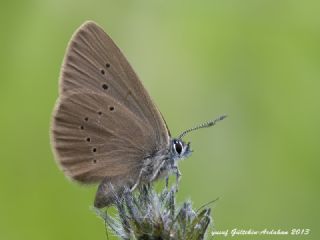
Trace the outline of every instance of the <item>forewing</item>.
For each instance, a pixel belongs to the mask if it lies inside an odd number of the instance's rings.
[[[85,89],[109,96],[124,106],[149,127],[153,138],[151,141],[157,143],[158,147],[162,148],[167,146],[169,142],[169,132],[161,115],[132,68],[122,53],[109,36],[98,25],[93,22],[85,22],[76,32],[73,36],[69,44],[62,68],[60,84],[60,94],[63,95],[76,89]]]
[[[57,160],[66,174],[77,181],[88,183],[100,181],[107,176],[111,178],[117,176],[123,176],[124,178],[132,173],[136,174],[141,169],[144,157],[149,154],[155,147],[153,143],[152,129],[133,113],[125,106],[118,102],[111,96],[102,92],[93,92],[89,90],[78,90],[74,91],[70,91],[62,96],[58,101],[53,118],[52,129],[52,138]]]

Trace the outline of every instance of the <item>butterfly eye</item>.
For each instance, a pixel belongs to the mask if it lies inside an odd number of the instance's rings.
[[[182,151],[182,147],[183,149],[182,144],[180,141],[174,141],[174,148],[176,152],[180,155]]]

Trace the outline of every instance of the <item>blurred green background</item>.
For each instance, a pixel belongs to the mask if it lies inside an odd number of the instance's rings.
[[[0,107],[1,111],[0,126],[0,239],[10,240],[19,239],[106,239],[103,223],[90,209],[96,188],[79,186],[68,181],[58,169],[53,159],[49,141],[49,129],[52,109],[57,97],[59,72],[65,49],[72,34],[84,21],[90,19],[97,22],[105,29],[124,52],[165,117],[172,133],[176,135],[187,128],[226,112],[230,117],[213,128],[189,134],[186,140],[192,140],[193,156],[179,164],[183,175],[180,188],[179,201],[191,198],[196,208],[217,197],[221,199],[213,205],[213,216],[216,230],[249,229],[261,230],[265,228],[288,230],[292,228],[311,229],[311,235],[297,237],[289,236],[243,237],[238,239],[319,239],[319,201],[320,119],[320,1],[249,1],[228,0],[224,1],[150,1],[145,0],[127,1],[86,1],[66,0],[46,1],[42,0],[18,1],[0,2]]]

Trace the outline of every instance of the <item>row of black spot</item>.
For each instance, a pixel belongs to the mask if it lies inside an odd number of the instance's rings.
[[[102,84],[102,88],[105,90],[109,90],[107,89],[109,88],[107,84]],[[106,75],[104,74],[106,73],[104,69],[101,69],[100,71],[102,75]],[[108,63],[107,62],[105,66],[107,67],[105,68],[110,68],[110,64]]]
[[[105,83],[101,85],[104,90],[108,90],[109,86]],[[106,73],[104,69],[101,69],[100,71],[102,75],[106,75],[104,74]],[[110,106],[109,109],[110,111],[114,111],[114,106]],[[89,137],[87,137],[86,140],[87,142],[91,142],[91,138]],[[105,64],[106,68],[110,68],[110,64],[108,63]],[[96,148],[93,148],[92,151],[93,152],[95,153],[97,150]],[[83,131],[84,127],[82,124],[80,127],[81,131],[82,129]],[[96,164],[97,160],[95,159],[93,159],[93,163]],[[87,117],[85,117],[84,120],[87,121],[90,119]],[[100,111],[97,112],[99,113],[97,114],[102,115],[102,112]]]

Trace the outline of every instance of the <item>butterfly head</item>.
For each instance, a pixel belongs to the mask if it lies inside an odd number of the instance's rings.
[[[191,148],[190,147],[190,142],[187,143],[183,141],[180,139],[173,139],[171,142],[171,149],[174,160],[175,159],[180,160],[178,159],[183,159],[189,157],[192,152]]]

